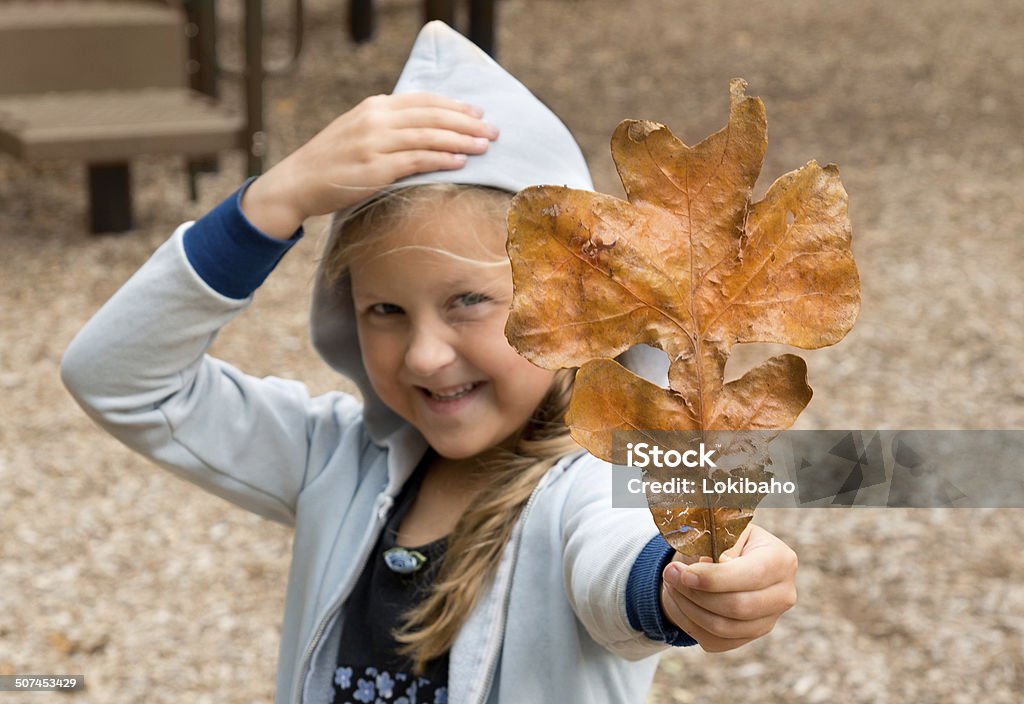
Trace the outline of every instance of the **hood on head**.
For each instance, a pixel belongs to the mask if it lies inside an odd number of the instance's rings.
[[[421,29],[393,93],[431,92],[481,107],[486,120],[500,129],[500,136],[483,155],[471,155],[461,169],[417,174],[394,183],[388,190],[423,184],[447,183],[486,186],[514,193],[532,185],[562,185],[577,189],[593,190],[592,180],[580,148],[563,122],[522,84],[473,43],[440,21],[431,21]],[[364,419],[371,438],[379,443],[405,423],[378,398],[370,383],[360,351],[350,284],[347,274],[333,286],[326,281],[322,269],[317,272],[312,301],[311,334],[314,347],[328,365],[357,384],[365,403]],[[332,219],[328,250],[337,234],[336,217]]]

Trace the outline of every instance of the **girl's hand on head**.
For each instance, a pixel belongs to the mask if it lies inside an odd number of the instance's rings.
[[[339,117],[305,144],[254,181],[244,193],[242,209],[253,225],[269,235],[283,239],[290,237],[307,217],[332,213],[362,201],[399,179],[418,173],[462,168],[468,155],[482,154],[498,135],[497,129],[483,120],[481,109],[430,92],[372,96]]]
[[[722,555],[721,562],[712,564],[709,557],[690,565],[683,564],[681,554],[666,567],[662,575],[661,605],[664,614],[677,626],[693,637],[706,652],[719,652],[734,649],[770,632],[781,615],[796,603],[795,577],[798,563],[796,553],[777,537],[756,525],[748,524],[736,544]]]

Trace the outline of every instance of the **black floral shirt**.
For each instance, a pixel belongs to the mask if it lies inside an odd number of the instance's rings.
[[[410,661],[397,653],[398,644],[392,634],[401,624],[403,614],[422,599],[431,585],[438,565],[447,547],[447,538],[442,538],[426,545],[393,552],[386,560],[385,553],[396,546],[395,539],[401,520],[411,506],[422,479],[423,469],[421,465],[399,495],[384,530],[375,547],[348,600],[335,673],[332,704],[447,704],[448,654],[431,661],[421,676],[413,675]],[[421,557],[426,559],[419,568],[406,574],[396,571],[408,569],[420,562]]]

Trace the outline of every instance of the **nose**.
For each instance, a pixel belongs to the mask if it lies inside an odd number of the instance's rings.
[[[428,377],[440,370],[455,360],[456,356],[455,350],[451,343],[447,340],[443,326],[424,324],[415,327],[406,352],[405,359],[406,367],[415,375],[421,377]]]

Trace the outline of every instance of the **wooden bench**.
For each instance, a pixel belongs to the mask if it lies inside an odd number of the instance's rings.
[[[185,18],[181,10],[161,2],[127,2],[55,0],[0,1],[0,150],[22,159],[63,158],[81,160],[88,165],[90,228],[93,232],[122,232],[133,228],[129,160],[140,155],[174,153],[203,160],[222,150],[241,148],[245,120],[208,97],[188,88]]]

